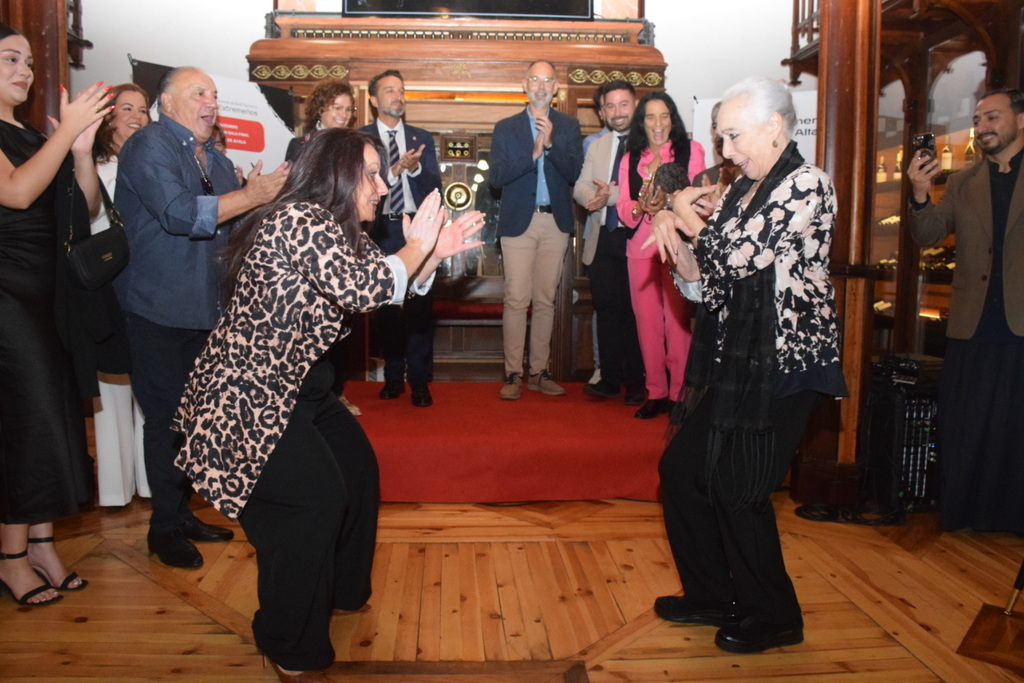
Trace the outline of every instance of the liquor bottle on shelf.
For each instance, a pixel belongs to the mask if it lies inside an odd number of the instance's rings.
[[[969,140],[965,149],[964,158],[964,163],[965,167],[970,167],[977,161],[977,154],[975,146],[975,132],[973,126],[969,133]]]
[[[901,180],[902,176],[903,154],[902,146],[898,151],[896,156],[896,160],[892,176],[893,180],[897,181]]]
[[[952,170],[953,166],[953,154],[951,149],[949,136],[947,135],[945,144],[940,155],[940,166],[941,170]]]
[[[880,156],[878,165],[876,169],[876,182],[881,183],[885,182],[888,178],[888,174],[886,164],[885,166],[884,156]]]

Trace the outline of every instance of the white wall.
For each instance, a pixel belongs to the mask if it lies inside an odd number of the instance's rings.
[[[679,106],[688,130],[694,132],[692,113],[694,99],[716,98],[730,86],[746,76],[765,76],[789,82],[789,68],[781,65],[781,61],[789,56],[791,40],[793,0],[646,0],[646,18],[655,25],[655,45],[662,53],[667,64],[666,89]],[[796,90],[817,90],[817,79],[805,74]],[[709,121],[697,122],[702,128],[710,125]]]
[[[176,0],[172,3],[149,0],[130,2],[123,0],[88,0],[83,5],[84,34],[96,47],[85,52],[86,69],[72,72],[71,83],[74,92],[99,79],[115,85],[132,78],[127,53],[140,60],[173,66],[194,65],[212,74],[248,79],[246,55],[252,43],[264,37],[265,15],[273,8],[273,0]],[[761,75],[788,80],[788,70],[779,63],[789,54],[793,0],[646,0],[646,16],[655,26],[655,46],[662,52],[668,65],[666,87],[681,109],[688,129],[693,131],[692,104],[695,98],[715,97],[743,76]],[[800,89],[816,89],[816,80],[807,76]]]
[[[252,43],[264,37],[265,16],[273,7],[273,0],[175,0],[171,2],[152,0],[87,0],[83,4],[83,31],[94,47],[84,53],[85,70],[72,71],[71,82],[73,92],[100,79],[112,85],[131,80],[131,68],[127,57],[129,53],[138,60],[171,66],[196,66],[210,73],[248,80],[246,56]]]

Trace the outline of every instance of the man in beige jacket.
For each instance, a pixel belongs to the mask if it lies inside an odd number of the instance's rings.
[[[616,178],[637,101],[633,85],[616,79],[598,88],[596,99],[610,132],[594,141],[587,150],[581,174],[574,187],[573,199],[589,211],[585,234],[583,263],[588,266],[596,319],[601,379],[584,387],[585,394],[599,398],[617,398],[624,383],[626,405],[641,405],[645,400],[644,371],[630,297],[626,256],[626,243],[634,232],[619,222],[615,207],[619,194]]]

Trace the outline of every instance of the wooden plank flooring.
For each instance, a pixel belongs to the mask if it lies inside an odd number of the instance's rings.
[[[731,655],[713,646],[714,628],[683,626],[660,621],[651,610],[654,597],[679,591],[658,504],[623,500],[538,503],[518,506],[385,504],[382,509],[374,576],[375,593],[367,609],[334,616],[332,636],[340,660],[330,672],[347,681],[398,683],[607,683],[800,678],[817,681],[1022,681],[1011,671],[956,653],[983,604],[1003,605],[1024,553],[1024,538],[1011,534],[939,533],[934,515],[918,514],[902,527],[876,528],[800,520],[787,496],[779,493],[776,499],[786,558],[805,612],[806,643],[750,656]],[[274,681],[253,645],[249,623],[257,602],[254,554],[239,526],[231,543],[201,545],[206,565],[194,571],[172,569],[152,561],[144,551],[148,504],[137,501],[123,509],[93,509],[57,525],[61,553],[91,584],[48,608],[26,608],[0,599],[0,681],[63,681],[104,680]],[[198,510],[206,521],[221,522],[211,508]]]

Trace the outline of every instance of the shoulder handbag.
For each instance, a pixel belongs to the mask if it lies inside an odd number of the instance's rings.
[[[126,266],[129,256],[129,246],[122,221],[101,180],[99,184],[110,228],[74,243],[74,219],[69,220],[68,237],[65,243],[70,275],[77,285],[88,290],[94,290],[111,281]]]

